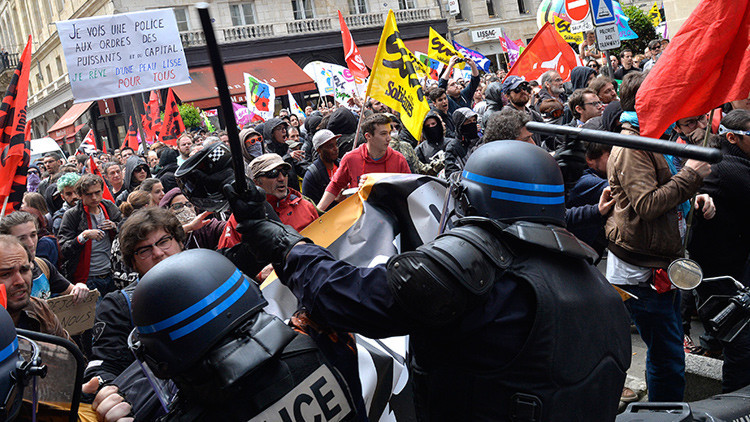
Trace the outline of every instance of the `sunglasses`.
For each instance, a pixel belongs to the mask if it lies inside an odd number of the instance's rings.
[[[146,166],[139,166],[134,169],[134,172],[147,172],[148,170]]]
[[[523,84],[518,87],[512,90],[513,92],[517,94],[523,91],[528,92],[530,93],[532,90],[529,84]]]
[[[258,177],[262,177],[274,179],[278,177],[280,173],[284,175],[284,176],[288,176],[289,172],[289,170],[283,167],[280,167],[266,172],[262,172],[258,174]]]

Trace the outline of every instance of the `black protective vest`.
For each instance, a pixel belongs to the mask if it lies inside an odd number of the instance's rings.
[[[504,236],[504,244],[508,246],[513,258],[506,270],[498,276],[485,304],[468,312],[455,324],[435,331],[411,335],[412,358],[410,367],[414,379],[417,413],[424,421],[614,421],[630,360],[631,348],[628,315],[620,297],[597,269],[586,261]],[[507,295],[507,303],[526,303],[530,305],[522,321],[527,323],[527,338],[518,342],[520,351],[511,358],[502,360],[494,349],[501,349],[493,339],[506,333],[492,330],[497,321],[502,321],[504,311],[486,305],[499,302],[492,295]]]
[[[357,420],[355,406],[347,384],[338,371],[328,363],[313,340],[309,336],[295,332],[290,327],[284,327],[293,332],[293,338],[278,355],[263,362],[254,370],[226,389],[219,403],[206,404],[179,393],[170,413],[160,420],[165,421],[241,421],[260,422],[269,421],[290,422],[317,421],[321,422]],[[248,365],[258,364],[255,354],[243,357]],[[233,368],[216,368],[225,373]],[[289,333],[278,333],[283,336]]]

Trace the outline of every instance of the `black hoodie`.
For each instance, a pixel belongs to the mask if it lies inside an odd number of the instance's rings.
[[[146,166],[147,178],[151,177],[150,170],[145,160],[139,156],[133,155],[126,160],[123,184],[123,189],[116,199],[116,203],[118,206],[123,202],[127,201],[128,194],[136,190],[140,184],[133,175],[135,169],[142,165]]]
[[[291,169],[288,179],[288,187],[300,192],[300,184],[299,177],[303,177],[309,163],[304,160],[299,162],[293,159],[290,153],[289,146],[285,143],[280,143],[274,140],[272,136],[274,129],[283,124],[287,124],[282,119],[276,118],[272,118],[263,123],[263,136],[265,143],[267,152],[271,153],[275,153],[282,157],[284,161],[291,165]]]
[[[176,181],[174,175],[178,167],[177,162],[177,158],[179,154],[177,151],[167,147],[161,154],[159,162],[160,171],[155,176],[160,179],[164,189],[164,192],[168,192],[175,187],[177,187]]]
[[[327,125],[327,129],[338,135],[342,135],[337,141],[339,152],[339,158],[341,158],[348,152],[354,148],[354,138],[358,122],[356,117],[351,111],[344,107],[340,107],[334,111],[331,115]]]
[[[414,149],[420,161],[427,164],[431,163],[432,157],[440,151],[444,150],[449,139],[443,136],[443,138],[437,142],[433,142],[426,138]],[[442,126],[442,120],[438,114],[433,109],[426,114],[425,121],[429,118],[437,118],[439,123],[438,124]]]

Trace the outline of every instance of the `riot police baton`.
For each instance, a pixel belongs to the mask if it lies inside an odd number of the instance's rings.
[[[593,142],[642,150],[685,158],[689,158],[704,161],[710,163],[717,163],[723,159],[721,153],[718,149],[686,144],[682,144],[638,136],[621,134],[597,130],[535,122],[528,122],[525,127],[531,132],[552,135],[562,136],[567,139]]]
[[[209,4],[204,2],[196,4],[206,41],[206,46],[209,56],[211,65],[213,72],[226,125],[226,129],[229,140],[233,168],[235,176],[234,190],[241,196],[248,190],[257,190],[254,183],[246,183],[244,168],[244,161],[242,151],[242,146],[240,140],[229,91],[220,50],[217,42],[208,9]]]

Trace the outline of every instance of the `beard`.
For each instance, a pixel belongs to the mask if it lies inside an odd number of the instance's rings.
[[[563,93],[564,91],[564,87],[560,86],[561,87],[550,87],[550,93],[555,95],[559,95]]]

